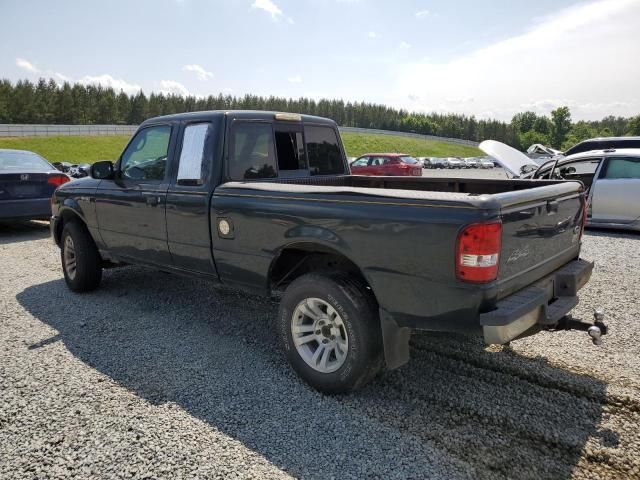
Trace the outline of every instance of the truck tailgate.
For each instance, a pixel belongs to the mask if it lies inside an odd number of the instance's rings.
[[[584,202],[583,185],[578,182],[564,182],[559,184],[494,195],[495,199],[499,201],[502,223],[502,245],[498,271],[499,297],[503,297],[539,279],[557,269],[578,255],[579,251]]]

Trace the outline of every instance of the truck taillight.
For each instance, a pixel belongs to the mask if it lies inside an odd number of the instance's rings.
[[[502,225],[500,221],[491,223],[473,224],[464,228],[458,237],[456,249],[456,275],[458,279],[463,281],[481,283],[493,281],[497,278],[501,245]]]

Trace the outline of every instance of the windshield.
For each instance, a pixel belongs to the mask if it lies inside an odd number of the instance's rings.
[[[49,163],[37,154],[30,152],[14,152],[0,151],[0,171],[16,171],[33,170],[45,172],[52,170],[53,168]]]
[[[402,156],[401,158],[400,156],[400,161],[406,164],[416,164],[420,163],[413,157],[409,156]]]

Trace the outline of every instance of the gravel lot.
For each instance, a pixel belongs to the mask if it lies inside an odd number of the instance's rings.
[[[0,228],[0,478],[135,477],[189,478],[194,477],[245,478],[317,477],[442,478],[640,478],[640,302],[640,235],[590,231],[584,239],[584,256],[597,262],[593,279],[583,292],[577,314],[590,318],[594,306],[605,307],[611,331],[602,347],[593,346],[583,332],[546,333],[512,343],[510,348],[484,349],[477,339],[428,334],[415,335],[410,364],[386,375],[355,395],[334,398],[321,395],[304,386],[282,360],[269,324],[277,305],[193,280],[132,267],[107,271],[101,289],[88,295],[71,294],[63,283],[58,254],[43,223]]]

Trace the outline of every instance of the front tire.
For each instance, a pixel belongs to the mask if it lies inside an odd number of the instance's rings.
[[[298,278],[290,284],[281,300],[278,321],[278,332],[286,355],[291,365],[298,375],[312,387],[325,393],[345,393],[355,390],[369,382],[380,370],[383,364],[383,347],[377,305],[372,293],[358,281],[346,274],[308,274]]]
[[[101,258],[94,242],[90,235],[84,226],[74,222],[70,222],[64,226],[61,238],[61,260],[65,281],[70,290],[77,292],[86,292],[96,289],[100,284],[102,277],[102,271]]]

